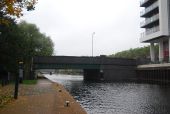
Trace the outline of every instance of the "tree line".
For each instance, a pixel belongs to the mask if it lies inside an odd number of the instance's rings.
[[[150,46],[143,46],[145,47],[136,48],[132,49],[132,48],[128,50],[123,51],[115,53],[115,54],[110,55],[110,57],[123,58],[138,59],[146,59],[150,58]],[[158,55],[159,51],[158,53],[159,48],[158,50],[158,45],[156,45],[155,48],[155,55]]]
[[[16,19],[19,18],[24,15],[23,11],[28,10],[26,11],[31,11],[35,9],[35,5],[37,4],[37,0],[0,0],[0,71],[2,68],[14,74],[15,75],[17,75],[18,71],[18,62],[22,61],[23,63],[24,61],[24,77],[28,79],[30,75],[30,68],[33,55],[34,56],[51,56],[53,53],[54,48],[53,50],[54,45],[50,37],[40,32],[38,28],[35,24],[31,24],[24,21],[23,21],[18,24],[17,25]]]
[[[12,19],[10,18],[7,20],[11,22],[7,25],[0,24],[0,65],[8,71],[12,73],[13,75],[17,75],[18,71],[18,62],[22,61],[24,64],[24,74],[25,78],[29,79],[30,77],[30,70],[32,59],[32,57],[37,56],[51,56],[53,53],[54,49],[54,45],[50,37],[40,32],[38,28],[35,24],[31,24],[24,21],[23,21],[18,24]]]

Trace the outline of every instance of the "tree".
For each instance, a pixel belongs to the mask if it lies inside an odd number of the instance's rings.
[[[2,33],[0,35],[1,40],[0,41],[0,55],[1,53],[0,60],[0,64],[1,64],[7,68],[8,70],[9,71],[17,73],[17,66],[19,61],[23,61],[24,63],[25,74],[25,78],[30,78],[29,75],[30,71],[31,61],[33,56],[51,56],[53,53],[54,48],[53,50],[54,45],[52,41],[49,37],[44,34],[40,33],[39,29],[35,26],[37,25],[27,23],[24,21],[18,24],[12,24],[11,22],[10,26],[4,26],[2,30],[1,28]]]
[[[51,39],[44,34],[40,33],[39,29],[33,24],[29,24],[24,21],[22,22],[18,25],[18,26],[20,30],[18,31],[20,31],[20,35],[19,35],[23,40],[21,46],[22,44],[22,47],[20,51],[22,56],[21,60],[22,59],[24,61],[25,65],[25,76],[28,77],[29,75],[30,68],[32,60],[32,57],[37,56],[51,56],[53,53],[54,48],[53,50],[54,45]]]
[[[10,23],[10,26],[4,26],[0,28],[1,32],[0,37],[0,55],[1,53],[0,60],[0,64],[6,68],[4,69],[8,69],[8,71],[16,73],[17,67],[18,69],[17,65],[17,61],[16,61],[18,57],[19,56],[17,56],[19,52],[18,48],[19,50],[19,43],[18,43],[20,39],[19,38],[17,35],[19,33],[17,25],[14,23]]]
[[[143,59],[151,57],[150,56],[150,47],[148,46],[146,46],[144,47],[131,49],[123,51],[110,55],[111,57],[126,58],[130,58],[134,59],[143,58]],[[156,54],[157,56],[158,54],[158,45],[155,46]]]
[[[38,1],[36,0],[0,0],[0,24],[7,24],[10,22],[4,17],[11,17],[15,18],[18,17],[18,18],[22,16],[23,16],[23,9],[27,9],[27,11],[29,11],[34,10],[36,2]]]

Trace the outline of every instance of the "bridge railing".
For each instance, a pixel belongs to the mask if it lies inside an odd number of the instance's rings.
[[[115,65],[136,65],[136,60],[132,59],[115,58],[107,57],[82,57],[66,56],[45,56],[43,57],[34,57],[33,60],[33,64],[100,64],[98,65],[102,64]]]

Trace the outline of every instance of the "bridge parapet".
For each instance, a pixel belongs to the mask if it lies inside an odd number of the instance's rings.
[[[46,64],[44,63],[51,64],[49,63],[53,64],[55,63],[56,64],[99,64],[100,62],[100,58],[86,57],[82,57],[66,56],[38,56],[33,58],[33,63],[38,64],[36,63],[41,64],[41,63]]]
[[[136,60],[132,59],[130,59],[116,58],[97,56],[99,57],[83,57],[67,56],[38,56],[33,58],[33,64],[94,64],[99,65],[103,64],[110,65],[120,65],[127,66],[132,65],[136,66]]]

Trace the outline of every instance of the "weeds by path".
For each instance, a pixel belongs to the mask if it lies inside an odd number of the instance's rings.
[[[14,89],[15,85],[16,84],[12,83],[8,85],[2,87],[1,85],[0,88],[0,108],[4,107],[5,105],[14,100]],[[22,85],[21,83],[19,86],[19,95],[25,95],[32,90],[32,85],[35,85],[37,82],[37,80],[24,80]]]
[[[12,101],[13,100],[14,86],[12,85],[6,85],[8,86],[0,87],[0,108],[4,106],[8,103]]]

